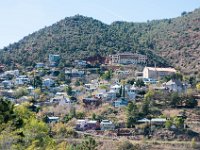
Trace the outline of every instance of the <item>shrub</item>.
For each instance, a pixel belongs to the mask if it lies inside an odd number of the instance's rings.
[[[125,141],[123,142],[118,146],[118,150],[135,150],[135,146],[130,142],[129,141]]]

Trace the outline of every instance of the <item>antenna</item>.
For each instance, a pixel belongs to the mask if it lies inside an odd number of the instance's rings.
[[[156,70],[156,62],[154,60],[154,67]]]
[[[156,75],[156,79],[158,79],[158,72],[156,68],[157,68],[156,63],[154,60],[154,66]]]

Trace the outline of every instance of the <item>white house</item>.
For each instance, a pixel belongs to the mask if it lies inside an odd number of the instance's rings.
[[[74,69],[66,69],[65,72],[66,75],[72,77],[80,77],[84,76],[85,72],[85,71],[80,69],[76,69],[72,68]]]
[[[43,80],[43,85],[44,87],[48,87],[48,88],[54,85],[55,82],[53,82],[55,81],[49,78],[47,78]]]
[[[27,76],[23,75],[18,77],[15,79],[15,84],[18,85],[24,85],[26,83],[30,82],[30,80]]]
[[[131,87],[130,88],[127,92],[127,97],[128,95],[129,99],[135,99],[136,95],[136,88],[133,86]]]
[[[7,75],[19,76],[19,70],[11,70],[9,71],[5,71],[4,73],[5,77]]]
[[[28,88],[27,86],[27,89],[29,93],[29,94],[34,95],[33,91],[34,93],[34,87],[33,86],[29,86]]]
[[[156,125],[161,125],[165,123],[167,121],[166,118],[153,118],[150,120],[146,118],[144,118],[139,120],[136,122],[141,123],[150,123]]]
[[[34,67],[39,68],[43,68],[45,66],[44,63],[36,63],[36,66]]]
[[[111,100],[116,99],[117,95],[116,91],[112,90],[111,90],[105,94],[105,98],[108,100]]]
[[[170,91],[177,92],[181,92],[186,89],[186,86],[181,83],[181,81],[177,80],[171,80],[169,81],[165,83],[164,82],[164,87]]]
[[[149,67],[145,67],[143,70],[143,78],[159,79],[169,75],[171,75],[177,72],[176,71],[174,68],[165,68]]]
[[[117,93],[121,92],[120,91],[121,85],[116,84],[116,85],[111,86],[111,90],[115,91]]]
[[[8,89],[12,87],[13,85],[11,81],[7,80],[6,80],[2,82],[2,84],[4,88],[8,88]]]
[[[75,60],[74,63],[75,65],[80,66],[86,66],[87,65],[87,61],[83,60]]]
[[[77,119],[76,126],[77,131],[78,130],[82,130],[82,131],[86,130],[87,126],[88,120],[84,119],[79,119],[78,121]]]
[[[98,85],[94,84],[92,84],[88,83],[90,84],[85,84],[84,86],[87,91],[93,91],[97,89],[98,87]]]
[[[51,116],[53,117],[47,117],[47,122],[50,123],[57,123],[59,121],[59,117]]]
[[[100,126],[101,130],[114,130],[115,128],[115,126],[111,121],[107,120],[102,120],[102,123],[101,121]]]

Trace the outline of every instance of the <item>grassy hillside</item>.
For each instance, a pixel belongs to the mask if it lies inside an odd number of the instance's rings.
[[[46,27],[36,32],[25,37],[18,42],[10,45],[2,50],[0,54],[0,62],[12,66],[15,62],[25,66],[33,65],[35,62],[42,61],[47,61],[47,57],[49,53],[54,53],[61,54],[63,64],[69,63],[72,59],[85,58],[99,54],[100,55],[105,56],[113,53],[127,51],[137,52],[148,55],[149,59],[149,65],[153,65],[155,61],[159,65],[173,65],[176,67],[181,69],[186,72],[191,71],[197,74],[198,69],[200,65],[200,9],[198,9],[189,13],[185,13],[180,17],[169,19],[149,21],[145,23],[114,22],[110,25],[105,24],[97,20],[90,18],[77,15],[77,16],[66,18],[48,27]]]

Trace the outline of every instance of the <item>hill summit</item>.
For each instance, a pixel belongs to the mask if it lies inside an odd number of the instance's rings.
[[[193,73],[197,74],[200,67],[200,9],[197,9],[192,12],[186,13],[182,13],[182,16],[176,18],[159,20],[148,21],[144,23],[121,22],[117,21],[109,25],[103,23],[95,19],[78,15],[72,17],[68,17],[48,27],[44,28],[25,37],[17,43],[12,44],[0,51],[0,63],[11,66],[16,63],[25,66],[33,65],[37,62],[45,62],[48,58],[48,54],[53,53],[61,55],[62,59],[61,63],[66,64],[75,59],[83,59],[88,57],[97,55],[106,56],[109,54],[114,54],[120,52],[135,52],[148,55],[149,61],[149,65],[156,63],[161,66],[173,66],[181,70],[186,73],[194,72]]]

